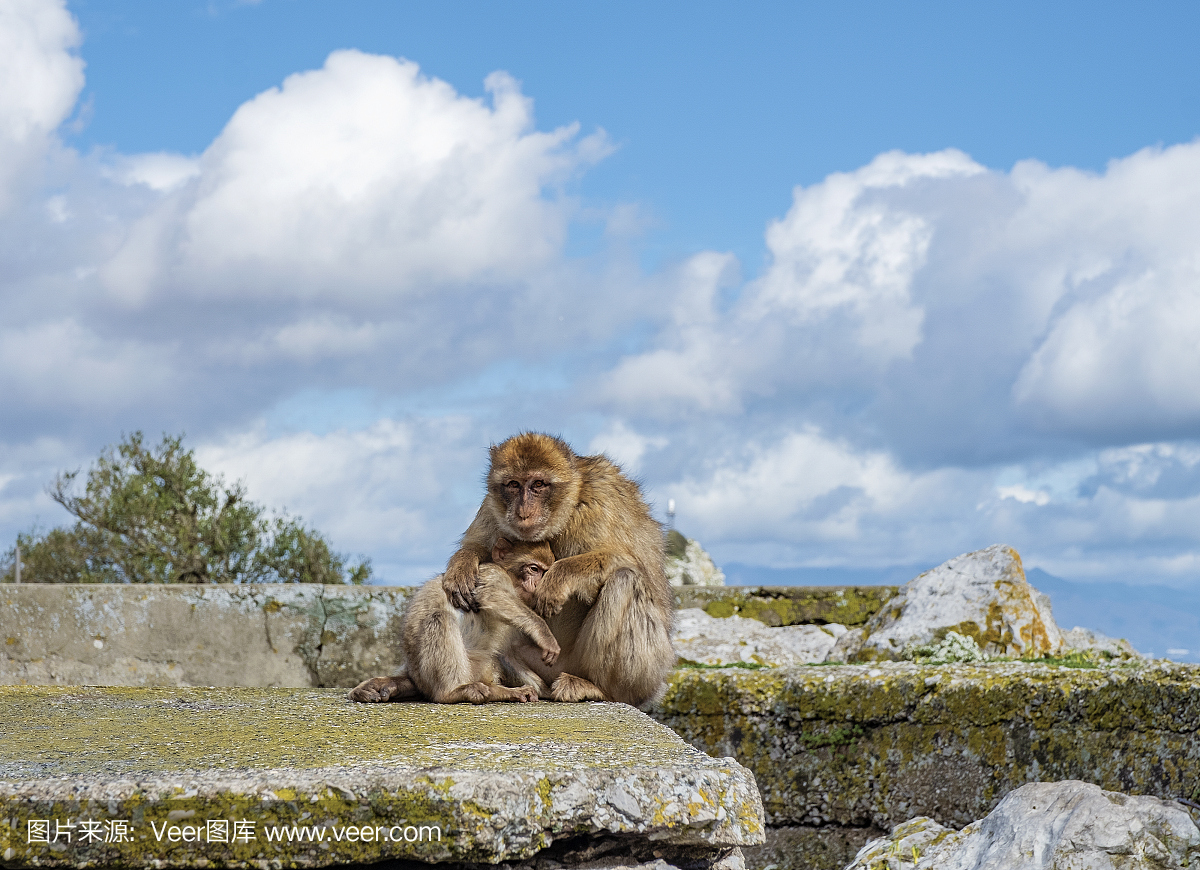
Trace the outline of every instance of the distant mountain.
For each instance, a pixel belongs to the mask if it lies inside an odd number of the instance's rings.
[[[900,585],[937,565],[901,565],[882,568],[801,568],[775,569],[737,563],[720,565],[725,574],[727,585]]]
[[[1037,568],[1027,570],[1027,578],[1032,585],[1050,596],[1055,620],[1063,630],[1079,626],[1128,640],[1138,651],[1156,657],[1188,662],[1200,662],[1200,589],[1180,589],[1169,587],[1064,580]],[[835,568],[774,569],[733,563],[722,566],[729,585],[900,585],[936,565],[912,565],[857,569]]]
[[[1107,635],[1126,638],[1140,652],[1160,658],[1200,663],[1200,590],[1126,584],[1071,581],[1056,577],[1038,568],[1027,570],[1027,578],[1031,584],[1051,597],[1055,621],[1066,630],[1077,625],[1100,631]]]

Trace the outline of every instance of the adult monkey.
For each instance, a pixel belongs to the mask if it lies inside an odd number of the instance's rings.
[[[486,497],[442,577],[447,599],[460,610],[478,610],[474,595],[481,564],[490,561],[498,539],[548,543],[556,559],[532,591],[530,605],[544,616],[561,649],[557,662],[547,663],[528,644],[511,647],[504,656],[506,686],[535,686],[539,696],[561,701],[612,700],[638,705],[657,698],[676,659],[670,640],[674,602],[664,571],[663,537],[637,486],[603,455],[578,457],[562,439],[538,433],[521,433],[491,448]],[[373,702],[402,697],[400,676],[367,680],[350,694],[354,700]]]
[[[545,617],[562,650],[552,668],[537,660],[512,660],[512,678],[523,683],[537,675],[540,695],[562,701],[611,700],[640,705],[657,698],[676,659],[670,640],[673,618],[673,597],[665,575],[662,533],[637,486],[603,455],[579,456],[562,439],[539,433],[521,433],[491,448],[486,497],[443,575],[443,586],[451,603],[463,610],[474,608],[473,593],[481,562],[487,562],[497,538],[548,542],[556,560],[533,590],[531,606]]]

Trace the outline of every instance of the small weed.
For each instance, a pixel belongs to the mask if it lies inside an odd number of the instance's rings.
[[[1078,669],[1096,669],[1101,665],[1096,654],[1088,651],[1073,651],[1064,655],[1022,659],[1025,663],[1050,665]]]

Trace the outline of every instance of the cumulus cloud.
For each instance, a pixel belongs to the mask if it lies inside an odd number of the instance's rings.
[[[0,302],[1,355],[10,365],[0,379],[21,402],[0,408],[0,421],[64,418],[110,423],[138,406],[147,409],[130,428],[174,428],[195,415],[212,428],[242,424],[299,389],[336,389],[347,383],[393,396],[474,375],[501,359],[544,362],[583,340],[607,340],[629,320],[636,279],[607,294],[598,292],[608,279],[569,262],[561,248],[577,207],[567,189],[573,177],[611,150],[602,131],[583,137],[574,124],[545,132],[535,127],[532,102],[503,71],[487,77],[485,100],[463,96],[410,61],[339,50],[320,69],[299,73],[246,102],[199,157],[167,153],[67,155],[55,164],[54,195],[29,191],[22,216],[0,238],[4,282]],[[58,2],[5,5],[3,39],[42,52],[40,68],[79,73],[83,66],[67,49],[79,39],[73,22]],[[80,77],[38,122],[47,142],[83,81]],[[111,413],[88,419],[99,406]]]
[[[9,0],[0,6],[0,213],[13,205],[17,185],[27,178],[27,173],[54,143],[53,133],[68,116],[83,85],[83,62],[74,52],[80,41],[78,28],[62,1]]]
[[[809,425],[774,440],[755,439],[740,447],[707,457],[705,464],[676,482],[658,487],[678,503],[679,522],[725,558],[787,566],[908,563],[927,559],[931,526],[940,528],[940,547],[965,546],[970,539],[966,524],[957,530],[952,517],[974,514],[975,503],[987,488],[983,476],[950,469],[915,473],[900,467],[886,451],[860,450]]]
[[[507,73],[493,73],[485,82],[492,104],[461,96],[448,83],[423,76],[414,62],[346,50],[332,53],[322,69],[296,74],[241,106],[197,163],[195,177],[131,230],[128,244],[105,270],[106,283],[120,297],[138,301],[178,285],[204,297],[238,298],[249,295],[293,301],[320,299],[371,304],[423,296],[435,288],[478,282],[506,285],[523,282],[559,254],[572,208],[557,190],[577,170],[607,153],[602,133],[580,139],[575,125],[544,133],[534,128],[531,102]]]
[[[686,419],[693,414],[767,409],[793,426],[813,421],[856,439],[890,444],[905,462],[989,464],[1013,454],[1071,442],[1090,445],[1173,437],[1200,424],[1200,266],[1193,244],[1200,228],[1200,142],[1140,152],[1095,174],[1025,162],[1006,173],[985,170],[957,151],[928,155],[884,154],[862,169],[796,190],[790,211],[766,230],[770,264],[726,310],[717,305],[716,254],[699,255],[683,272],[676,315],[650,347],[615,364],[603,383],[617,410]]]

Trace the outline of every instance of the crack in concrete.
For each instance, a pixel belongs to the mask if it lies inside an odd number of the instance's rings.
[[[320,676],[320,663],[323,650],[325,628],[329,618],[329,613],[326,607],[325,600],[326,585],[321,585],[317,598],[317,602],[320,608],[321,620],[317,635],[316,654],[311,663],[306,657],[306,665],[310,670],[313,687],[323,687]]]
[[[270,599],[262,605],[262,611],[264,619],[264,628],[268,649],[272,652],[277,652],[273,643],[270,628],[270,611],[267,605]]]

